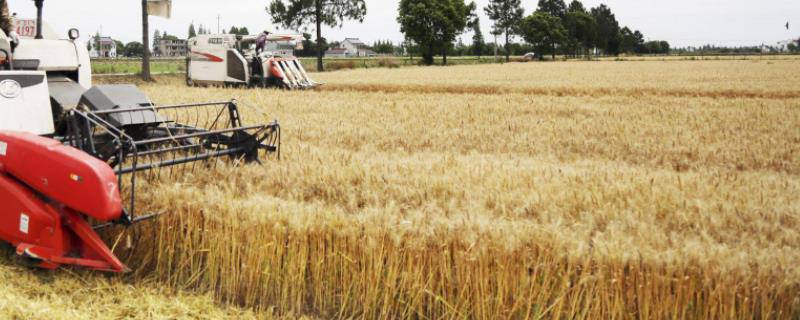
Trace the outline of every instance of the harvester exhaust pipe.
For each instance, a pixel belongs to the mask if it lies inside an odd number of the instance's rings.
[[[44,0],[34,0],[37,11],[36,30],[36,34],[35,39],[43,39],[42,29],[43,11],[43,4]]]

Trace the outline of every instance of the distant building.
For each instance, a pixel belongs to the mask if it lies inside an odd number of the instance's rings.
[[[348,49],[342,48],[331,48],[325,52],[325,57],[334,58],[344,58],[348,57],[347,50]]]
[[[376,53],[374,51],[370,50],[369,46],[357,38],[346,38],[342,43],[342,48],[346,49],[346,57],[365,57],[376,56]]]
[[[98,37],[93,37],[88,40],[89,49],[89,53],[90,57],[95,58],[115,58],[117,54],[116,42],[110,37],[105,37],[102,36]]]
[[[89,39],[88,43],[89,49],[89,54],[91,58],[117,58],[117,53],[116,42],[110,37],[102,37],[104,36],[96,37],[96,36]]]
[[[155,49],[157,56],[168,57],[177,57],[186,56],[188,53],[188,49],[187,40],[181,39],[160,39],[156,44]]]
[[[795,46],[800,45],[800,39],[791,39],[789,40],[781,41],[777,43],[776,49],[780,52],[789,52],[789,45],[792,44],[797,45]]]

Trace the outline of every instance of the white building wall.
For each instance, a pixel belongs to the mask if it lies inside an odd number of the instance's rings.
[[[101,57],[108,58],[117,58],[117,52],[116,43],[112,43],[107,51],[108,55],[101,55],[102,51],[100,48],[97,48],[94,38],[90,38],[89,41],[90,46],[89,53],[90,58],[97,58]]]
[[[352,43],[348,40],[346,40],[342,43],[342,47],[346,49],[348,54],[353,54],[357,53],[357,47]]]

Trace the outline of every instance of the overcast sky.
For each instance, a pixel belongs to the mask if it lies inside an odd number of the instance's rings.
[[[592,7],[604,3],[610,7],[622,25],[641,30],[649,40],[668,40],[674,47],[693,46],[706,44],[731,45],[748,45],[773,44],[782,40],[800,37],[800,0],[584,0],[585,6]],[[68,27],[80,28],[84,39],[98,31],[125,42],[141,40],[141,2],[132,0],[45,0],[45,18],[56,32],[65,34]],[[274,29],[265,10],[268,0],[173,0],[173,18],[169,20],[156,17],[151,17],[151,33],[154,29],[165,30],[174,35],[186,37],[189,23],[202,24],[216,31],[218,14],[222,28],[229,29],[231,25],[246,26],[252,32],[266,28]],[[343,28],[325,28],[322,33],[330,40],[341,40],[345,37],[358,37],[369,43],[381,39],[388,39],[397,42],[403,38],[396,20],[398,0],[367,0],[368,14],[363,24],[347,21]],[[11,12],[18,12],[21,17],[35,17],[35,9],[31,0],[11,0],[10,5]],[[477,0],[486,40],[491,41],[489,33],[491,22],[485,16],[482,9],[489,0]],[[535,9],[537,0],[522,0],[527,14]],[[464,34],[464,41],[469,43],[471,34]],[[790,23],[790,31],[785,29],[786,22]]]

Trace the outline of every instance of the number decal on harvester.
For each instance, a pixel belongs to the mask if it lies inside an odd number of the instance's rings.
[[[0,141],[0,156],[6,156],[7,150],[7,143],[2,141]]]
[[[36,33],[36,20],[30,19],[18,19],[16,25],[17,23],[17,34],[22,37],[35,37]]]
[[[20,217],[19,228],[20,232],[25,233],[23,234],[28,234],[29,230],[29,216],[21,212]]]

